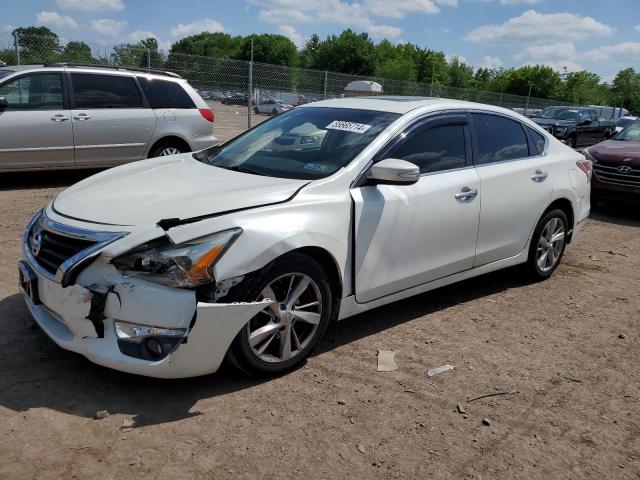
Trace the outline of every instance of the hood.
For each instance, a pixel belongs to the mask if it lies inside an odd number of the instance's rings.
[[[568,127],[577,125],[575,121],[550,119],[545,118],[535,117],[530,119],[541,126],[564,126]]]
[[[640,167],[640,142],[626,141],[607,140],[589,148],[589,153],[597,160],[603,163],[617,165],[627,165],[636,167]]]
[[[124,226],[130,226],[147,224],[154,225],[162,219],[178,218],[183,219],[217,214],[233,210],[255,207],[287,201],[309,180],[284,179],[237,172],[211,166],[193,159],[190,154],[169,157],[147,160],[111,169],[88,178],[63,191],[54,201],[53,207],[59,214],[90,222]]]

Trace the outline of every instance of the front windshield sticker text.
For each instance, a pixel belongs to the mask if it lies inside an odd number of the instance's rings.
[[[334,121],[325,127],[325,129],[334,130],[340,130],[354,133],[358,133],[362,134],[372,127],[370,125],[362,124],[358,123],[343,121]]]

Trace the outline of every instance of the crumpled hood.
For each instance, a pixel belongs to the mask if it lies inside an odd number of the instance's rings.
[[[589,152],[600,162],[616,165],[627,165],[636,167],[640,167],[640,142],[626,141],[607,140],[589,148]]]
[[[54,201],[53,208],[60,214],[78,219],[99,223],[126,226],[154,224],[163,219],[177,218],[184,219],[217,214],[227,211],[254,207],[286,201],[309,181],[303,180],[276,178],[231,171],[202,163],[192,158],[190,153],[168,157],[146,160],[114,168],[90,177],[66,189]]]

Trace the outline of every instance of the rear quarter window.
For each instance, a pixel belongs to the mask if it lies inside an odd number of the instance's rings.
[[[533,143],[534,149],[531,155],[541,155],[544,153],[545,143],[545,137],[534,129],[527,127],[530,136]]]
[[[146,97],[152,109],[168,108],[183,109],[192,109],[196,107],[193,101],[185,90],[179,83],[155,78],[138,77],[139,82]]]

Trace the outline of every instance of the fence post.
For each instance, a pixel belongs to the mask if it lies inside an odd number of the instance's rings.
[[[328,73],[326,69],[324,72],[324,78],[323,91],[324,99],[326,99],[327,93],[328,75]]]
[[[249,130],[251,128],[252,118],[251,119],[252,112],[252,89],[253,64],[254,42],[252,37],[251,42],[251,48],[250,61],[248,67],[249,71],[248,72],[248,85],[247,108],[247,126]]]
[[[500,93],[499,100],[499,106],[502,107],[503,97],[503,93]]]
[[[16,61],[18,66],[22,65],[21,64],[20,58],[19,39],[19,35],[17,31],[14,31],[13,34],[14,38],[14,42],[16,57]]]
[[[147,64],[147,68],[150,72],[151,68],[151,53],[149,49],[146,50]]]

